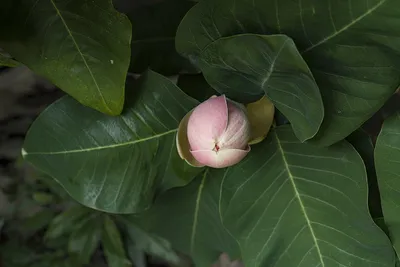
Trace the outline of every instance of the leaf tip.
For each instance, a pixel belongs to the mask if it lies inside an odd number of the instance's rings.
[[[23,147],[21,150],[21,154],[24,159],[26,157],[28,153],[27,152]]]

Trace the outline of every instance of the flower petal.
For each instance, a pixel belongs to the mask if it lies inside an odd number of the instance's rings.
[[[187,136],[187,126],[189,118],[192,112],[191,110],[181,121],[179,125],[177,134],[176,135],[176,143],[177,149],[179,156],[183,159],[190,165],[194,167],[203,167],[204,165],[198,162],[193,156],[190,152],[190,147],[189,142]]]
[[[187,129],[188,139],[192,150],[212,150],[215,145],[215,141],[225,132],[228,122],[228,110],[227,101],[224,95],[217,97],[212,97],[195,108],[190,116]]]
[[[220,143],[220,147],[224,149],[245,149],[247,146],[251,135],[250,130],[250,123],[247,117],[246,111],[244,107],[243,108],[234,102],[227,99],[228,113],[228,124],[225,132],[221,135],[219,139]]]
[[[221,150],[217,152],[210,150],[204,150],[190,151],[191,153],[197,161],[206,166],[217,168],[223,168],[231,166],[239,162],[247,155],[250,150],[249,145],[246,150],[236,149],[227,149]]]

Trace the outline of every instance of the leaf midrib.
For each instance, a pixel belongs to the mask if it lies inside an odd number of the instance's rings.
[[[368,11],[361,15],[351,22],[340,29],[341,30],[336,31],[332,34],[324,38],[323,39],[302,51],[301,50],[301,54],[304,54],[321,45],[340,34],[344,31],[348,29],[361,20],[372,13],[387,1],[388,0],[383,0],[379,2],[376,5],[369,9],[368,10]]]
[[[44,152],[33,152],[31,153],[27,152],[23,147],[22,151],[22,155],[25,157],[28,155],[53,155],[64,154],[81,153],[107,149],[121,147],[135,144],[159,138],[169,134],[177,132],[177,129],[173,129],[159,134],[140,139],[138,139],[122,143],[96,147],[82,149],[70,150],[66,151]]]
[[[76,49],[83,61],[92,79],[99,94],[101,101],[108,112],[113,113],[114,113],[107,104],[101,91],[96,79],[95,78],[90,67],[89,66],[74,37],[65,20],[60,11],[54,2],[54,0],[50,0],[51,3],[64,26],[74,45]]]
[[[190,251],[192,255],[193,255],[197,230],[198,217],[200,204],[202,195],[202,193],[207,175],[209,169],[206,169],[206,170],[203,175],[197,194],[196,200],[192,227],[190,241]]]
[[[316,248],[317,252],[321,265],[321,267],[325,267],[326,266],[323,259],[323,256],[320,249],[319,244],[317,239],[313,228],[311,224],[311,220],[309,218],[299,192],[298,191],[297,187],[294,180],[294,176],[292,174],[283,149],[277,133],[275,131],[274,133],[278,148],[282,156],[282,159],[284,163],[285,168],[287,172],[294,191],[302,212],[306,221]]]

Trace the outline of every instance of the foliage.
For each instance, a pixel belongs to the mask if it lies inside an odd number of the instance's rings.
[[[27,134],[22,152],[24,159],[51,177],[76,201],[91,209],[76,204],[53,219],[45,237],[63,236],[64,231],[71,233],[68,242],[69,251],[78,261],[86,263],[100,241],[110,266],[128,266],[127,256],[135,254],[122,249],[124,238],[141,240],[135,244],[137,249],[161,255],[173,262],[178,259],[170,254],[173,248],[191,256],[197,266],[211,266],[224,252],[233,260],[240,259],[246,267],[270,266],[363,267],[394,267],[399,261],[400,246],[399,211],[400,116],[397,112],[399,97],[392,98],[400,84],[400,35],[398,31],[400,8],[397,0],[306,1],[276,0],[255,1],[251,0],[163,0],[137,3],[125,15],[113,9],[111,1],[53,0],[49,1],[5,0],[0,11],[0,46],[8,53],[7,60],[26,65],[49,79],[69,94],[51,105],[37,118]],[[179,157],[176,146],[185,136],[178,128],[201,101],[222,93],[245,108],[253,129],[251,151],[239,164],[223,169],[190,166]],[[37,194],[36,198],[53,203],[49,197]],[[120,226],[127,235],[118,234]]]
[[[35,266],[39,267],[54,266],[108,266],[112,267],[127,266],[141,262],[142,266],[147,266],[146,253],[153,255],[172,263],[179,263],[180,259],[170,247],[168,242],[158,237],[149,237],[145,234],[134,231],[139,227],[131,223],[129,229],[125,229],[118,217],[87,208],[73,201],[59,184],[55,183],[53,179],[45,175],[38,175],[33,172],[32,176],[26,176],[22,181],[9,182],[3,186],[2,191],[8,202],[0,211],[0,217],[3,223],[0,233],[0,262],[4,266]],[[153,243],[158,249],[142,246],[149,243]]]

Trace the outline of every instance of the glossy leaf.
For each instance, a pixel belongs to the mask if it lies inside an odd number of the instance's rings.
[[[111,0],[84,1],[78,0],[52,0],[46,1],[24,0],[7,0],[2,2],[0,12],[0,46],[12,56],[38,74],[44,76],[56,85],[82,103],[107,114],[115,115],[121,112],[124,102],[124,84],[129,64],[130,52],[131,26],[127,17],[114,10]]]
[[[141,73],[145,71],[149,68],[157,72],[167,75],[173,75],[188,70],[192,71],[195,70],[191,65],[189,61],[177,53],[175,47],[175,36],[177,28],[184,15],[195,3],[185,0],[169,0],[167,1],[159,1],[155,3],[134,8],[128,15],[129,19],[131,20],[132,26],[131,64],[129,70],[134,73]]]
[[[302,142],[309,139],[316,134],[322,122],[324,112],[324,108],[319,90],[309,69],[297,50],[295,45],[291,39],[283,35],[274,35],[268,36],[249,34],[243,34],[219,39],[212,43],[202,50],[200,66],[207,81],[217,90],[221,93],[227,94],[229,98],[243,102],[254,102],[265,94],[282,113],[289,119],[296,134]]]
[[[79,260],[81,264],[89,264],[91,258],[93,254],[98,247],[101,236],[102,224],[98,217],[91,217],[90,219],[85,221],[82,225],[76,227],[70,236],[68,246],[68,252],[73,255],[76,255]]]
[[[346,141],[328,148],[321,148],[299,142],[288,125],[272,130],[265,141],[252,147],[252,151],[245,160],[232,167],[224,169],[208,169],[188,186],[171,190],[161,196],[151,210],[141,218],[132,216],[131,220],[136,220],[151,231],[167,238],[178,248],[184,252],[191,254],[198,266],[208,266],[216,260],[222,252],[227,252],[232,260],[242,259],[246,267],[263,266],[285,267],[292,266],[307,267],[312,266],[393,267],[395,259],[391,244],[386,236],[374,223],[369,214],[366,201],[367,197],[366,173],[362,160],[356,151]]]
[[[325,116],[324,121],[314,142],[321,145],[330,145],[346,137],[378,110],[396,89],[400,81],[400,33],[396,30],[400,24],[398,17],[400,7],[397,0],[361,0],[345,1],[315,0],[295,2],[290,0],[269,0],[263,1],[241,0],[230,0],[212,1],[206,0],[200,2],[188,12],[178,28],[176,43],[177,51],[194,61],[198,62],[202,52],[207,46],[221,38],[244,33],[269,34],[284,34],[292,38],[311,71],[320,89],[325,108]],[[249,46],[249,53],[253,52]]]
[[[137,225],[133,223],[127,218],[121,217],[121,221],[125,224],[125,232],[130,240],[134,245],[135,249],[141,251],[146,252],[148,255],[155,256],[168,262],[175,265],[179,263],[180,260],[179,257],[173,249],[168,241],[160,237],[147,232],[142,229]]]
[[[122,241],[120,233],[116,225],[113,220],[109,217],[105,215],[104,223],[104,227],[102,235],[102,245],[107,261],[109,267],[125,267],[132,266],[131,262],[127,259],[124,247]]]
[[[363,129],[359,129],[351,134],[347,139],[353,146],[355,148],[362,158],[366,167],[368,184],[369,190],[368,199],[370,212],[375,221],[383,216],[382,213],[381,202],[376,173],[374,159],[374,145],[370,136]]]
[[[375,151],[375,161],[378,180],[381,197],[384,218],[394,247],[398,255],[400,254],[400,177],[400,161],[398,160],[400,157],[400,113],[396,113],[385,121],[381,132],[377,140]]]
[[[150,70],[133,84],[128,85],[126,108],[121,116],[113,117],[105,115],[81,105],[70,97],[65,97],[56,102],[40,115],[27,134],[23,152],[25,158],[35,166],[55,178],[74,199],[89,207],[113,213],[133,213],[149,208],[156,193],[166,190],[172,187],[186,185],[200,170],[189,166],[179,158],[175,144],[175,135],[180,121],[198,102],[186,95],[168,79]]]

